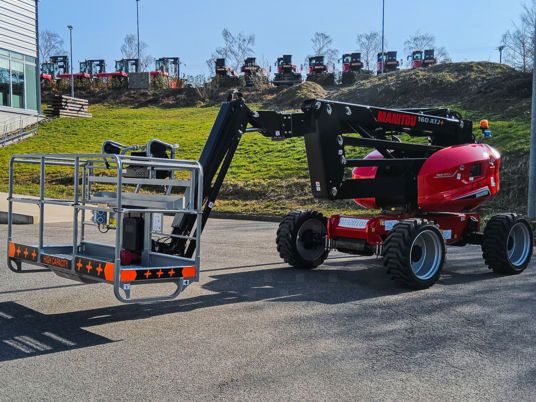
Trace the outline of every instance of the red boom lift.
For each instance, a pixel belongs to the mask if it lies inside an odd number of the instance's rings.
[[[307,76],[306,80],[316,82],[322,85],[335,85],[335,73],[328,73],[328,67],[324,61],[324,56],[314,56],[309,58],[309,72]]]
[[[221,78],[232,77],[236,77],[236,73],[232,67],[226,65],[226,60],[223,58],[217,58],[215,62],[215,72],[216,76]]]
[[[276,63],[277,71],[272,82],[276,86],[291,86],[302,82],[302,75],[297,72],[297,66],[292,63],[292,55],[284,55],[278,58]]]
[[[399,70],[400,64],[397,58],[397,51],[388,51],[382,55],[381,51],[377,56],[377,74],[382,74],[382,64],[383,66],[383,73],[391,72]]]
[[[364,65],[361,59],[361,53],[352,53],[344,54],[342,58],[342,70],[341,83],[344,85],[349,85],[353,84],[356,80],[356,74],[361,73]]]
[[[414,50],[411,56],[408,56],[408,60],[411,60],[411,68],[414,69],[429,67],[437,63],[437,61],[434,55],[434,49],[429,49],[424,51],[420,50]]]
[[[173,281],[179,289],[172,298],[193,281],[199,280],[199,237],[210,215],[241,138],[248,133],[256,132],[276,140],[304,137],[312,192],[315,197],[328,200],[354,200],[365,208],[381,209],[381,214],[365,217],[339,213],[326,218],[319,212],[308,210],[291,211],[280,223],[276,240],[277,249],[282,259],[295,268],[312,269],[322,264],[331,250],[358,255],[381,255],[388,274],[402,285],[414,289],[428,288],[438,281],[445,262],[446,246],[481,245],[485,265],[498,274],[520,274],[529,265],[533,250],[533,230],[524,217],[511,213],[492,216],[483,230],[476,208],[499,192],[501,155],[492,146],[476,141],[471,122],[450,109],[432,108],[392,109],[323,100],[309,100],[304,103],[301,112],[252,111],[245,103],[241,95],[235,91],[221,107],[198,162],[174,161],[168,145],[153,141],[145,148],[124,146],[107,141],[102,154],[73,156],[14,155],[10,165],[8,231],[8,267],[19,273],[22,263],[45,266],[60,275],[84,281],[113,283],[116,296],[127,302],[132,285]],[[25,162],[33,164],[50,160],[57,164],[75,160],[75,176],[83,174],[85,178],[75,180],[75,198],[80,183],[112,183],[114,179],[108,174],[94,173],[95,169],[106,170],[109,165],[118,172],[118,186],[139,185],[167,188],[165,197],[152,197],[146,192],[122,197],[122,190],[99,192],[87,200],[86,189],[81,190],[82,200],[74,204],[76,224],[77,210],[92,209],[100,226],[113,215],[117,231],[115,246],[99,246],[92,242],[77,243],[76,230],[74,241],[64,246],[45,246],[41,237],[38,245],[14,242],[12,221],[12,203],[26,200],[13,197],[14,164]],[[152,215],[166,207],[175,215],[170,234],[160,238],[162,219],[155,230]],[[180,168],[202,171],[203,180],[192,183],[174,179],[173,171]],[[178,203],[169,185],[187,186],[188,203]],[[356,147],[374,150],[365,158],[356,157]],[[486,120],[480,124],[485,138],[491,134]],[[422,142],[401,142],[401,135],[412,137]],[[91,163],[78,166],[78,159],[89,158]],[[100,208],[98,203],[108,203],[115,208]],[[193,198],[193,189],[201,192],[198,199]],[[118,295],[120,289],[128,295],[126,300]],[[40,198],[46,203],[43,189]]]
[[[244,64],[241,68],[241,71],[244,75],[245,82],[247,87],[253,87],[255,84],[255,78],[262,80],[266,78],[266,73],[264,69],[256,63],[256,58],[252,57],[249,57],[244,60]]]

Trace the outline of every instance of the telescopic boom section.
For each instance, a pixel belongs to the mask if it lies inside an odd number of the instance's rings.
[[[444,147],[475,142],[470,120],[463,120],[459,114],[448,109],[421,108],[413,109],[391,109],[323,100],[311,100],[304,103],[302,112],[288,113],[269,111],[253,111],[247,107],[242,97],[234,94],[222,106],[199,159],[204,171],[202,227],[204,227],[216,200],[243,133],[255,131],[277,140],[295,137],[304,137],[308,162],[312,193],[316,197],[330,200],[375,197],[380,206],[388,208],[403,208],[409,211],[417,207],[416,175],[428,157]],[[173,221],[173,235],[180,235],[165,249],[159,251],[190,257],[195,249],[195,241],[183,239],[190,236],[195,229],[195,216],[178,214]],[[355,147],[375,149],[384,157],[380,159],[352,159],[347,156],[348,148]],[[373,179],[352,179],[347,169],[353,167],[377,167],[377,173]],[[405,143],[398,138],[400,134],[428,138],[428,142],[423,144]]]

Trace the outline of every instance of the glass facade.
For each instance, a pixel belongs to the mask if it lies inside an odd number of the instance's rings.
[[[36,64],[36,59],[32,57],[23,55],[18,53],[0,49],[0,107],[8,107],[38,111],[37,98],[37,92],[39,88],[37,87]]]

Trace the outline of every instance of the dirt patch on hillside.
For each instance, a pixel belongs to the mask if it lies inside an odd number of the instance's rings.
[[[311,82],[305,82],[282,90],[270,99],[266,99],[262,104],[264,108],[276,110],[282,110],[299,109],[305,100],[312,99],[321,99],[326,98],[327,92],[321,85]]]
[[[329,92],[328,97],[336,100],[357,103],[391,107],[433,106],[458,105],[468,109],[506,116],[519,117],[528,117],[530,112],[530,102],[532,79],[531,74],[519,72],[505,65],[486,62],[475,62],[471,63],[453,63],[437,65],[427,69],[411,70],[405,70],[374,77],[357,83],[351,87]]]

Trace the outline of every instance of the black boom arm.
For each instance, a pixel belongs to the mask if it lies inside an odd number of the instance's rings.
[[[471,121],[462,119],[459,114],[448,109],[390,109],[323,100],[311,100],[304,103],[301,112],[287,113],[268,111],[253,111],[249,109],[240,95],[233,94],[222,106],[199,159],[204,171],[202,227],[204,227],[216,200],[241,138],[246,133],[256,131],[275,140],[296,137],[304,137],[308,162],[312,192],[315,197],[329,200],[375,197],[381,207],[405,204],[409,206],[415,203],[416,175],[424,162],[430,155],[443,147],[474,142]],[[192,256],[196,246],[194,241],[188,239],[195,227],[196,216],[178,214],[173,221],[173,234],[177,236],[169,245],[159,245],[160,251],[187,256]],[[360,147],[375,149],[382,154],[383,159],[352,159],[347,157],[347,148]],[[353,179],[347,172],[349,167],[378,167],[375,179]],[[404,143],[397,137],[402,134],[429,139],[426,144]]]

